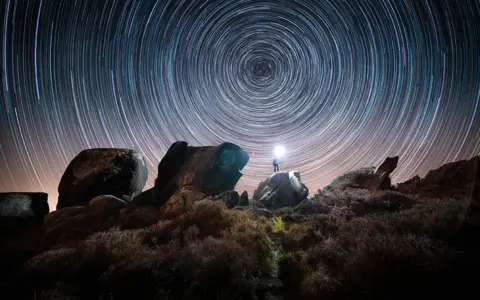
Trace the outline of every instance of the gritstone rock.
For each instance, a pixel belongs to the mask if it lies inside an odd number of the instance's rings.
[[[398,163],[399,157],[395,156],[396,157],[387,157],[385,161],[377,168],[372,177],[367,180],[365,184],[365,188],[371,191],[376,191],[390,189],[391,187],[391,182],[390,175],[396,168]]]
[[[463,160],[446,164],[437,169],[432,170],[427,173],[425,177],[421,179],[417,176],[403,183],[400,183],[397,188],[400,192],[410,194],[415,194],[426,197],[451,197],[455,198],[474,197],[477,201],[480,200],[480,156],[476,156],[468,160]]]
[[[237,145],[229,143],[224,143],[218,146],[193,147],[188,146],[187,142],[180,141],[171,145],[165,156],[160,162],[158,168],[158,173],[153,190],[153,195],[154,203],[158,205],[162,205],[173,195],[185,186],[193,187],[199,192],[206,194],[219,194],[226,191],[233,190],[236,184],[242,175],[242,170],[249,160],[249,155]]]
[[[133,150],[125,149],[103,148],[98,149],[88,149],[81,152],[71,161],[62,177],[58,188],[59,194],[57,209],[61,209],[66,207],[87,205],[89,201],[97,196],[106,195],[112,195],[130,203],[132,198],[141,192],[148,178],[148,173],[143,155]]]
[[[149,188],[151,189],[148,189],[139,194],[132,199],[131,203],[135,205],[151,205],[154,203],[153,200],[153,188]]]
[[[298,171],[291,171],[289,172],[278,172],[273,174],[268,178],[260,183],[254,193],[252,200],[258,202],[268,208],[277,208],[287,206],[295,206],[308,197],[308,188],[300,181],[300,175]]]

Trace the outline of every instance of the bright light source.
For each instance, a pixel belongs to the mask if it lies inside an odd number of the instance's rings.
[[[275,157],[279,157],[283,156],[285,152],[285,148],[282,146],[276,146],[274,149],[274,151]]]

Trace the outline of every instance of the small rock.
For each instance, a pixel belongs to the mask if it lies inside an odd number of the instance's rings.
[[[238,206],[247,206],[249,205],[249,201],[248,192],[246,191],[244,191],[240,196],[238,203]]]
[[[258,217],[262,217],[260,216],[267,217],[273,217],[273,215],[271,211],[267,209],[259,208],[253,208],[252,211],[252,215]]]
[[[218,201],[219,200],[225,203],[226,207],[230,209],[238,205],[239,199],[240,198],[237,191],[228,191],[216,196],[214,199]]]

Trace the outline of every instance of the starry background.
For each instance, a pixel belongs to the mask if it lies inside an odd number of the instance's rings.
[[[51,210],[56,202],[58,182],[69,161],[82,149],[96,147],[124,147],[138,150],[146,156],[150,173],[146,189],[153,185],[157,165],[172,142],[183,139],[193,145],[215,145],[227,140],[238,144],[252,155],[236,190],[252,192],[259,181],[272,173],[273,146],[285,145],[286,155],[280,161],[280,169],[298,169],[312,194],[340,174],[362,167],[378,165],[386,156],[400,155],[399,166],[392,177],[395,182],[403,181],[448,162],[472,157],[480,152],[480,1],[468,0],[368,0],[231,0],[152,1],[148,0],[1,0],[0,5],[1,84],[0,101],[0,191],[44,191],[50,194]]]

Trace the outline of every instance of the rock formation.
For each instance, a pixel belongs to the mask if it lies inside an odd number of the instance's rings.
[[[399,157],[395,156],[396,157],[387,157],[385,161],[378,167],[370,178],[368,178],[365,184],[365,188],[371,191],[385,190],[391,188],[391,182],[390,175],[396,168],[398,163]]]
[[[160,208],[160,213],[164,219],[173,219],[178,217],[186,212],[191,209],[194,202],[204,199],[205,197],[204,193],[199,192],[197,188],[193,186],[185,186],[169,198],[167,202]]]
[[[238,203],[238,206],[248,206],[249,204],[249,199],[248,192],[246,191],[244,191],[240,196]]]
[[[130,203],[133,197],[141,192],[148,178],[148,173],[143,155],[133,150],[125,149],[102,148],[100,149],[90,149],[82,151],[70,162],[61,179],[58,189],[59,195],[57,209],[61,209],[66,207],[87,205],[90,200],[98,196],[105,195],[112,195]]]
[[[152,193],[154,203],[158,205],[162,205],[173,195],[185,186],[194,187],[197,191],[207,194],[218,194],[226,191],[233,190],[236,184],[242,175],[242,170],[249,160],[249,155],[238,146],[230,143],[224,143],[218,146],[192,147],[185,142],[181,141],[172,144],[164,157],[160,162],[158,168],[158,173]]]
[[[153,191],[154,191],[153,187],[142,192],[136,196],[132,199],[131,203],[135,205],[151,205],[154,203],[153,198]]]
[[[462,198],[471,196],[480,201],[480,155],[467,160],[463,160],[446,164],[439,168],[429,171],[423,179],[417,176],[403,183],[398,184],[397,188],[400,192],[408,194],[416,194],[423,197],[445,197]]]
[[[269,208],[278,208],[286,206],[290,206],[292,207],[298,204],[308,197],[308,188],[300,181],[300,175],[298,171],[291,171],[289,172],[278,172],[273,174],[265,180],[260,183],[254,193],[252,199],[253,202],[258,202],[263,206]]]

